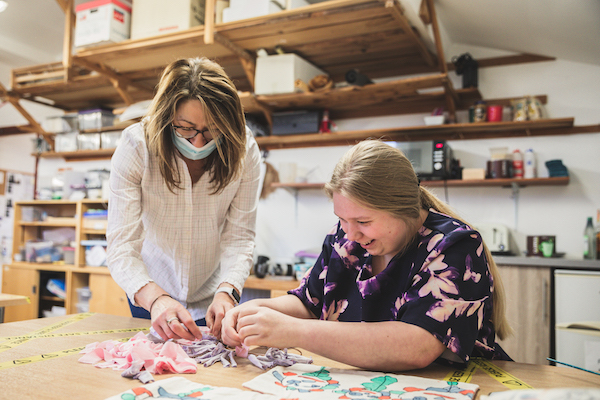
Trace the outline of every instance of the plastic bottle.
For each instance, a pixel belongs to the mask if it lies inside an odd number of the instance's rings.
[[[588,217],[586,225],[584,232],[583,241],[584,248],[583,249],[583,259],[596,259],[596,236],[594,228],[593,223],[592,217]]]
[[[512,160],[513,168],[513,174],[514,178],[523,178],[524,174],[523,165],[523,156],[519,149],[517,149],[513,151],[513,162]]]
[[[523,178],[528,179],[534,178],[537,176],[536,167],[536,160],[535,155],[532,149],[530,148],[525,152],[524,161],[524,173]]]

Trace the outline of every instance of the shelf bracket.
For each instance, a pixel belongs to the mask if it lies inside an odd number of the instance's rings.
[[[513,199],[514,205],[514,223],[513,225],[515,230],[519,229],[518,228],[518,212],[520,187],[516,182],[511,182],[511,185],[512,193],[510,197]]]
[[[54,142],[53,135],[45,131],[42,127],[29,112],[22,107],[20,103],[20,98],[8,92],[8,91],[0,81],[0,98],[3,98],[11,104],[29,123],[32,128],[32,131],[42,136],[50,146],[52,149],[54,146]]]
[[[431,66],[435,66],[435,60],[433,56],[419,35],[417,31],[413,29],[408,20],[404,15],[402,8],[398,1],[387,0],[385,6],[389,9],[392,16],[396,21],[400,23],[401,27],[406,34],[412,37],[413,40],[424,60],[427,65]]]
[[[130,95],[125,89],[130,86],[147,93],[147,97],[151,98],[153,95],[152,91],[140,85],[136,85],[129,80],[121,76],[104,65],[91,63],[91,62],[76,57],[72,59],[74,63],[82,67],[96,72],[108,78],[123,100],[127,105],[131,105],[133,101]]]
[[[254,78],[255,74],[256,62],[255,57],[249,52],[245,49],[234,43],[225,37],[221,35],[214,33],[214,40],[228,49],[237,55],[241,63],[247,78],[253,91],[254,91]]]

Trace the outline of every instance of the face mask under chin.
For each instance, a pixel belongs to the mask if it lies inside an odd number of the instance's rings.
[[[200,149],[196,147],[186,139],[178,136],[173,132],[174,143],[176,147],[184,157],[193,160],[198,160],[203,159],[209,156],[216,148],[216,139],[211,141],[202,147]]]

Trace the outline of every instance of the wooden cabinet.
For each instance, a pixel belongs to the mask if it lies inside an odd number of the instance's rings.
[[[89,311],[125,316],[130,316],[129,306],[125,293],[112,279],[107,268],[102,266],[86,266],[85,247],[81,244],[82,240],[105,239],[105,227],[102,222],[87,224],[84,213],[92,209],[104,209],[108,206],[104,200],[88,200],[79,201],[57,200],[16,202],[15,207],[15,215],[13,245],[13,260],[19,260],[3,267],[2,292],[25,295],[31,299],[30,305],[7,307],[5,314],[5,322],[30,319],[43,316],[43,310],[50,310],[53,305],[65,307],[67,314],[78,313],[81,307],[78,289],[88,287],[92,294],[89,300]],[[75,248],[73,265],[62,262],[36,262],[35,256],[23,252],[28,242],[41,239],[44,235],[60,229],[73,230]],[[50,294],[46,288],[47,281],[53,278],[63,279],[65,283],[65,299]],[[43,220],[37,220],[42,214]]]
[[[91,296],[89,302],[89,308],[90,312],[95,312],[129,317],[131,314],[126,294],[116,283],[109,274],[90,274],[89,279],[89,287],[91,292]]]
[[[30,300],[29,304],[5,307],[4,322],[10,322],[37,318],[38,314],[39,290],[39,271],[34,269],[25,269],[15,268],[7,265],[3,266],[2,281],[2,292],[27,296]]]
[[[508,320],[514,330],[514,335],[503,341],[499,342],[505,351],[517,362],[537,364],[548,364],[546,358],[551,356],[551,268],[530,266],[515,266],[499,265],[500,274],[502,278],[505,290],[507,307],[506,311]]]

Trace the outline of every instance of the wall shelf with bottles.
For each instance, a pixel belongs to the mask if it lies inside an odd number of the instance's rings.
[[[380,138],[387,141],[398,141],[402,142],[420,140],[450,140],[502,138],[524,136],[536,136],[561,135],[572,133],[596,132],[600,131],[600,124],[596,125],[577,127],[573,125],[574,118],[561,118],[557,119],[544,119],[535,121],[505,122],[463,123],[431,126],[421,126],[355,131],[339,132],[323,134],[311,134],[268,136],[257,137],[256,140],[262,150],[326,146],[337,146],[352,145],[362,140],[370,138]]]
[[[494,179],[472,180],[443,180],[421,181],[422,185],[428,187],[493,187],[511,187],[516,184],[518,187],[539,186],[565,186],[569,184],[569,177],[552,177],[548,178],[534,178],[528,179],[506,178]],[[272,183],[270,187],[277,188],[285,188],[297,190],[320,189],[324,188],[324,183]]]

